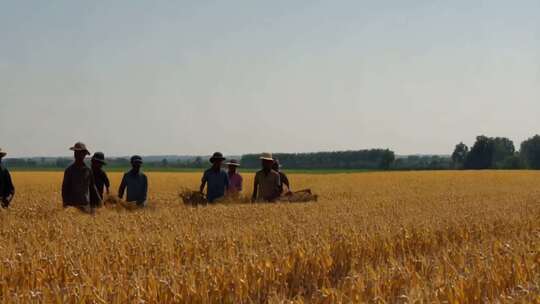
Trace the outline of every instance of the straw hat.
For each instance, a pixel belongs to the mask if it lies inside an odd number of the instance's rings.
[[[212,156],[209,161],[212,163],[217,160],[224,160],[226,159],[221,152],[215,152]]]
[[[93,161],[96,161],[101,163],[105,165],[106,165],[105,157],[103,152],[95,152],[92,158]]]
[[[7,152],[3,151],[2,150],[0,147],[0,158],[1,158],[7,155]]]
[[[232,166],[239,167],[240,165],[239,161],[235,159],[231,159],[230,161],[225,164],[228,166]]]
[[[90,153],[86,147],[86,145],[85,144],[81,142],[76,142],[73,147],[70,147],[70,150],[73,151],[85,151],[87,155],[90,155]]]
[[[272,158],[272,153],[265,152],[261,154],[260,159],[263,160],[274,161],[273,156]]]

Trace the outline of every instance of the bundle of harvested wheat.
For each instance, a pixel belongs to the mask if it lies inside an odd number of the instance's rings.
[[[130,211],[140,209],[140,208],[141,207],[134,203],[130,203],[123,200],[116,196],[110,195],[103,200],[103,204],[105,207],[112,208],[118,210],[128,210]]]
[[[318,195],[313,194],[311,190],[312,189],[306,189],[298,191],[294,192],[291,192],[284,196],[280,197],[279,201],[284,202],[316,202],[318,199]]]
[[[105,206],[116,205],[120,203],[122,200],[116,196],[111,195],[107,195],[104,197],[103,204]]]
[[[180,191],[179,196],[183,201],[184,204],[193,206],[202,205],[206,205],[208,202],[205,196],[200,192],[187,189],[184,189]]]

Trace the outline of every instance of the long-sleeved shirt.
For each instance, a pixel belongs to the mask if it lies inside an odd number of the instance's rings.
[[[92,168],[92,170],[94,177],[97,190],[101,197],[103,198],[104,189],[106,186],[107,190],[110,186],[110,182],[106,173],[104,170],[96,168]]]
[[[229,187],[228,189],[230,193],[234,193],[241,192],[243,189],[243,179],[241,175],[238,173],[236,172],[233,174],[228,173],[229,183]]]
[[[6,168],[0,164],[0,199],[5,198],[15,193],[15,188],[13,184],[11,176],[7,168]]]
[[[145,204],[146,200],[147,200],[148,182],[147,178],[145,174],[141,172],[137,172],[133,170],[128,171],[130,172],[125,173],[122,179],[119,189],[119,196],[123,197],[125,189],[127,188],[127,196],[126,201],[131,202],[135,202],[139,204]]]
[[[207,199],[211,203],[225,195],[225,193],[229,186],[229,180],[228,175],[225,171],[220,169],[218,170],[211,168],[205,171],[202,178],[202,184],[207,183]]]
[[[287,186],[287,190],[290,191],[290,184],[288,178],[286,174],[280,171],[278,171],[278,172],[280,176],[280,193],[283,193],[284,189],[284,186]]]
[[[99,205],[101,198],[96,188],[95,181],[91,169],[85,165],[79,166],[74,163],[67,168],[64,173],[64,177],[62,185],[62,197],[64,206],[78,206],[95,205]]]
[[[255,186],[257,189],[256,197],[257,201],[275,201],[280,195],[280,188],[281,182],[279,173],[273,170],[267,171],[261,170],[256,173],[255,178]]]

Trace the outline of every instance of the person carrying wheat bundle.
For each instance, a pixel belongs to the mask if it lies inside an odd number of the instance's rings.
[[[8,208],[15,194],[15,190],[9,170],[2,165],[2,159],[8,154],[0,148],[0,196],[1,204],[2,208]]]
[[[105,189],[108,196],[110,193],[109,189],[110,187],[110,182],[108,177],[106,173],[103,169],[103,167],[106,163],[104,153],[100,152],[95,152],[91,160],[91,167],[95,182],[98,193],[103,200]]]
[[[205,171],[201,180],[200,193],[203,193],[205,187],[207,186],[207,193],[206,197],[209,203],[214,203],[221,198],[225,196],[225,194],[229,188],[229,178],[226,172],[221,168],[223,163],[226,159],[221,152],[215,152],[209,160],[212,165],[210,168]]]
[[[274,164],[274,160],[271,153],[263,153],[260,158],[262,167],[262,169],[256,173],[254,183],[254,187],[252,197],[252,202],[274,202],[281,196],[280,189],[280,185],[281,185],[279,173],[272,169],[272,167]]]
[[[69,149],[74,152],[74,161],[65,171],[62,186],[62,198],[64,208],[69,207],[74,207],[79,209],[84,212],[91,213],[93,210],[93,206],[99,205],[101,202],[101,197],[98,192],[95,184],[95,180],[91,169],[87,167],[84,161],[86,156],[91,154],[90,153],[83,142],[78,142]]]
[[[139,207],[145,207],[147,204],[148,182],[147,176],[142,172],[141,167],[143,163],[142,157],[138,155],[133,155],[130,160],[132,169],[124,174],[119,188],[118,195],[119,198],[122,199],[124,195],[125,190],[127,189],[126,201],[129,203],[135,203]]]

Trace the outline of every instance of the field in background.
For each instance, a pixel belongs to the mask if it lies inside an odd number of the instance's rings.
[[[12,174],[18,191],[11,210],[0,210],[0,303],[33,302],[66,303],[280,303],[284,301],[319,303],[377,302],[400,303],[420,301],[453,303],[494,302],[540,302],[540,173],[528,171],[513,172],[409,172],[317,175],[301,174],[290,177],[295,188],[311,188],[321,197],[318,203],[294,204],[220,205],[203,208],[187,208],[178,199],[178,192],[182,187],[197,188],[200,173],[149,173],[150,208],[133,212],[104,208],[92,216],[61,208],[59,188],[62,174],[57,172],[17,172]],[[116,191],[121,174],[113,173],[113,187]],[[251,191],[252,175],[247,174],[245,187]]]

